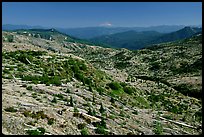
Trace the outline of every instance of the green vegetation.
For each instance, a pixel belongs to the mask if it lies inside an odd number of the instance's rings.
[[[138,111],[136,110],[132,112],[133,114],[138,115]]]
[[[28,130],[26,131],[28,135],[43,135],[45,133],[45,129],[43,127],[39,127],[35,130]]]
[[[157,121],[154,123],[154,133],[157,135],[161,135],[163,133],[163,129],[161,123]]]
[[[64,100],[64,96],[61,94],[55,94],[54,96],[58,97],[59,99]]]
[[[102,103],[100,105],[100,109],[99,110],[101,114],[105,112],[105,110]]]
[[[178,85],[177,85],[173,87],[175,89],[185,95],[201,99],[202,95],[202,91],[198,89],[196,89],[190,84],[183,83]]]
[[[122,88],[122,86],[117,82],[112,82],[107,85],[113,90],[118,90]]]
[[[57,100],[55,96],[51,102],[53,103],[57,103]]]
[[[26,87],[27,90],[31,90],[32,92],[32,86],[30,86]]]
[[[81,135],[89,135],[88,129],[87,128],[83,128],[81,131]]]
[[[12,35],[7,35],[7,38],[8,42],[13,42],[14,40],[14,36]]]
[[[74,106],[73,97],[71,95],[70,100],[70,106],[74,107],[72,106]]]
[[[96,127],[95,132],[99,134],[108,135],[108,132],[106,130],[107,128],[106,123],[103,117],[101,121],[101,122],[96,124],[97,128]]]
[[[10,112],[18,112],[16,111],[18,110],[13,107],[9,107],[5,109],[5,111]]]
[[[86,123],[82,123],[78,124],[78,129],[84,129],[86,127]]]
[[[115,100],[112,96],[110,102],[114,104],[115,102]]]
[[[131,88],[133,87],[126,86],[123,88],[124,92],[128,93],[126,94],[130,94],[130,95],[135,92],[135,89]]]
[[[56,119],[53,118],[49,118],[47,123],[49,124],[47,125],[51,125],[54,124],[54,120]]]
[[[80,111],[76,108],[78,107],[74,107],[74,112],[78,112]]]

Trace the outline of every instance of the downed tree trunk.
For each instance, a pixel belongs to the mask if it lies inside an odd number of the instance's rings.
[[[32,63],[26,58],[26,61],[30,64]]]
[[[161,117],[159,117],[160,119],[168,121],[173,123],[187,127],[195,129],[199,129],[198,128],[190,125],[188,125],[184,123],[179,122],[171,120]]]
[[[80,114],[86,119],[90,119],[92,123],[93,122],[100,122],[102,120],[94,116],[92,116],[82,112],[77,112]]]

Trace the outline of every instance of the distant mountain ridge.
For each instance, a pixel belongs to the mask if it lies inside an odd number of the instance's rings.
[[[151,44],[156,44],[165,42],[169,42],[187,38],[191,36],[201,32],[202,34],[202,28],[194,27],[185,26],[187,27],[178,26],[175,26],[177,25],[171,26],[163,25],[163,26],[141,27],[96,27],[78,28],[64,29],[56,28],[52,28],[59,33],[61,33],[64,35],[68,35],[70,41],[74,42],[74,41],[83,43],[91,45],[99,45],[103,47],[122,48],[132,49],[132,50],[144,48],[153,45]],[[16,25],[11,25],[7,24],[2,26],[3,31],[4,30],[22,30],[37,31],[41,32],[41,30],[44,31],[50,31],[51,29],[41,27],[41,26]],[[50,40],[50,36],[46,34],[44,36],[44,33],[42,37],[43,37]],[[168,32],[173,30],[177,30],[169,33],[165,33]],[[179,27],[183,27],[182,28],[178,30]],[[94,36],[97,36],[93,38],[90,38]],[[159,30],[157,31],[154,30]]]
[[[98,37],[91,39],[92,42],[99,43],[107,44],[113,46],[111,47],[120,48],[134,49],[132,50],[144,48],[153,45],[151,44],[156,44],[161,43],[174,41],[183,39],[188,38],[200,32],[202,32],[202,28],[190,27],[185,27],[177,31],[169,33],[161,33],[154,31],[146,31],[140,32],[130,31],[114,34],[110,35],[106,35]]]
[[[189,27],[184,27],[184,28],[175,32],[170,33],[163,36],[151,42],[155,44],[158,43],[168,42],[182,39],[187,38],[188,38],[199,32],[202,32],[202,29],[201,28]]]
[[[118,48],[136,49],[138,49],[142,48],[150,42],[148,41],[151,41],[164,35],[165,34],[154,31],[148,31],[138,32],[131,30],[132,31],[128,31],[114,34],[110,35],[106,35],[99,37],[97,37],[89,40],[95,43],[103,44],[107,44],[111,46],[111,47]]]
[[[156,31],[162,33],[168,33],[176,31],[186,26],[183,25],[162,25],[158,26],[142,27],[92,27],[74,28],[63,28],[53,27],[59,31],[75,37],[83,39],[89,39],[100,36],[104,35],[108,35],[118,33],[132,30],[140,32],[143,31]],[[8,30],[25,29],[34,29],[38,28],[43,29],[48,29],[48,27],[36,26],[21,25],[17,25],[5,24],[6,25],[2,25],[2,30]]]

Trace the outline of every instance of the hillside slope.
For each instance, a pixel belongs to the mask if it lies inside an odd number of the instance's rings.
[[[159,134],[170,135],[201,134],[202,114],[202,109],[201,100],[198,95],[201,93],[202,82],[201,78],[202,46],[202,35],[195,36],[191,38],[176,42],[160,44],[147,49],[132,51],[125,49],[115,49],[107,48],[75,42],[65,40],[66,35],[56,34],[52,34],[53,39],[46,39],[41,37],[13,32],[3,32],[2,57],[2,134],[19,134],[72,135],[84,135],[88,134],[93,135],[103,134],[116,135],[148,135]],[[41,30],[36,32],[40,34]]]

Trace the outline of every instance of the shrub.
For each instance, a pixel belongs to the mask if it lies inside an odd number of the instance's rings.
[[[105,129],[104,127],[100,126],[96,128],[95,131],[95,132],[99,134],[108,135],[108,133]]]
[[[89,78],[84,78],[84,83],[88,85],[92,85],[92,80]]]
[[[119,84],[123,87],[127,86],[128,85],[124,82],[122,82]]]
[[[132,112],[133,114],[138,115],[138,111],[136,110]]]
[[[44,111],[39,111],[35,113],[38,115],[43,119],[48,118],[48,117],[45,113],[44,115]]]
[[[101,112],[99,113],[104,113],[105,111],[105,109],[103,107],[102,102],[99,110]]]
[[[13,107],[9,107],[5,109],[5,111],[10,112],[17,112],[17,110]]]
[[[18,60],[26,64],[29,64],[28,59],[31,63],[33,59],[34,58],[30,55],[25,54],[27,53],[21,53],[17,58]]]
[[[81,131],[81,135],[89,135],[87,128],[83,128]]]
[[[44,135],[40,132],[42,131],[34,130],[28,130],[26,131],[28,135]]]
[[[67,88],[66,91],[66,93],[70,93],[70,89]]]
[[[28,90],[32,90],[32,86],[29,86],[25,88]]]
[[[126,92],[126,93],[131,95],[134,91],[134,89],[130,87],[127,86],[123,88],[124,92]]]
[[[154,130],[155,134],[160,135],[162,134],[163,130],[162,126],[160,122],[156,121],[154,124]]]
[[[100,123],[100,127],[101,126],[105,128],[107,128],[106,123],[104,118],[103,117]]]
[[[80,111],[76,108],[78,107],[74,107],[74,112],[78,112]]]
[[[119,116],[124,117],[125,117],[124,111],[120,111],[120,112]]]
[[[57,103],[57,100],[55,96],[51,102],[53,103]]]
[[[8,69],[4,69],[3,72],[7,74],[10,74],[10,71]]]
[[[56,76],[55,76],[51,79],[53,80],[49,83],[56,85],[56,86],[60,86],[61,84],[60,77]]]
[[[89,91],[92,92],[93,92],[93,90],[90,84],[89,87]]]
[[[78,129],[82,129],[86,127],[86,124],[85,123],[81,123],[79,124],[78,125]]]
[[[89,107],[88,114],[92,116],[94,116],[92,109]]]
[[[85,120],[89,125],[91,123],[91,119],[85,119]]]
[[[92,102],[95,103],[95,95],[93,93]]]
[[[115,100],[112,96],[110,102],[114,104],[115,102]]]
[[[70,100],[70,106],[74,107],[72,106],[74,106],[73,100],[73,97],[71,95]]]
[[[48,124],[51,125],[54,123],[54,118],[49,118],[48,120]]]
[[[28,130],[26,131],[28,135],[43,135],[45,133],[45,129],[43,127],[39,127],[35,130]]]
[[[32,97],[35,98],[37,98],[37,94],[36,93],[32,93]]]
[[[9,35],[7,36],[8,42],[13,42],[14,38],[14,36],[13,35]]]
[[[31,116],[31,111],[27,111],[27,110],[23,112],[23,115],[26,117]]]
[[[65,97],[61,94],[56,94],[55,96],[61,99],[62,101],[64,98]]]
[[[120,90],[118,89],[122,88],[120,84],[117,82],[112,82],[107,85],[113,90]]]
[[[104,91],[105,90],[101,87],[100,87],[96,89],[99,93],[99,95],[102,95]]]
[[[45,129],[43,127],[39,127],[37,128],[43,135],[45,133]]]

